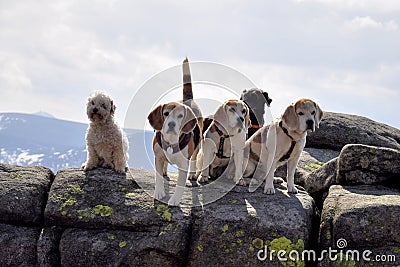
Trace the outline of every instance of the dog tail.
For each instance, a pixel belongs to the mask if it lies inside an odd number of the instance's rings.
[[[193,99],[192,85],[191,80],[191,76],[190,72],[189,63],[187,57],[186,57],[182,64],[183,76],[183,101]]]

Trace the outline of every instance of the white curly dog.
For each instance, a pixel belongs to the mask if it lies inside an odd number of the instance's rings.
[[[96,91],[88,98],[87,107],[87,115],[90,120],[90,123],[86,133],[87,151],[88,157],[86,162],[81,167],[86,171],[99,167],[111,168],[120,173],[125,172],[126,162],[128,159],[128,140],[123,131],[114,120],[115,106],[113,100],[105,92]]]

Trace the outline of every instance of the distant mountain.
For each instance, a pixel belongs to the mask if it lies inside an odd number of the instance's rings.
[[[62,120],[47,116],[43,116],[44,112],[40,114],[0,113],[0,162],[23,166],[34,165],[42,165],[50,168],[55,172],[62,168],[80,167],[86,160],[87,155],[86,150],[85,135],[88,125],[86,124]],[[126,129],[130,145],[130,155],[129,166],[137,168],[153,169],[153,153],[151,147],[153,132],[149,131],[138,130]]]
[[[40,111],[35,113],[31,114],[34,115],[50,118],[56,118],[51,114],[46,112]]]

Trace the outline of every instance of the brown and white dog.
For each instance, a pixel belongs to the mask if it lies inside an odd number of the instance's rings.
[[[149,122],[156,132],[153,141],[153,148],[155,159],[155,190],[154,197],[157,199],[165,198],[164,177],[167,177],[167,171],[168,163],[177,165],[179,170],[177,186],[173,195],[167,204],[175,206],[179,204],[183,194],[189,170],[195,176],[195,161],[201,137],[202,117],[200,110],[197,105],[193,100],[190,72],[187,59],[183,62],[183,78],[184,82],[183,89],[183,103],[173,102],[158,105],[148,116]]]
[[[246,143],[244,153],[244,162],[245,168],[244,177],[253,177],[250,186],[250,191],[255,190],[262,181],[266,179],[264,193],[269,194],[274,194],[275,190],[273,185],[274,179],[274,173],[276,168],[287,162],[287,182],[288,192],[297,194],[297,190],[294,184],[294,175],[301,153],[304,148],[308,131],[315,131],[319,126],[323,113],[318,104],[311,100],[303,98],[287,107],[281,118],[275,121],[269,126],[264,126],[253,135]]]
[[[206,182],[210,177],[214,178],[220,176],[225,168],[229,165],[234,164],[235,168],[233,178],[236,183],[243,183],[242,177],[243,155],[243,151],[245,143],[247,130],[250,125],[249,109],[243,101],[239,100],[228,100],[219,107],[214,115],[213,121],[205,133],[204,139],[201,143],[197,159],[197,170],[198,182]],[[228,176],[232,175],[230,170]]]

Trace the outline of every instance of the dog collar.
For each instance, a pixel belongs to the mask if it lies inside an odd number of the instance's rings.
[[[278,160],[281,162],[288,160],[290,158],[291,154],[292,153],[297,142],[294,139],[289,133],[287,129],[284,127],[283,126],[282,119],[279,123],[279,125],[282,129],[285,134],[291,139],[291,145],[287,153]]]
[[[235,135],[229,135],[225,134],[218,128],[216,124],[214,124],[216,130],[220,137],[220,139],[217,153],[216,154],[217,157],[222,159],[223,158],[229,158],[231,157],[224,156],[223,153],[224,143],[225,139],[229,138]]]
[[[253,125],[249,128],[258,129],[263,127],[263,125]]]
[[[182,134],[179,139],[179,142],[175,144],[170,144],[165,141],[162,136],[162,133],[160,132],[156,132],[156,138],[157,142],[163,149],[165,151],[169,154],[174,154],[182,150],[186,147],[190,140],[192,133]]]

